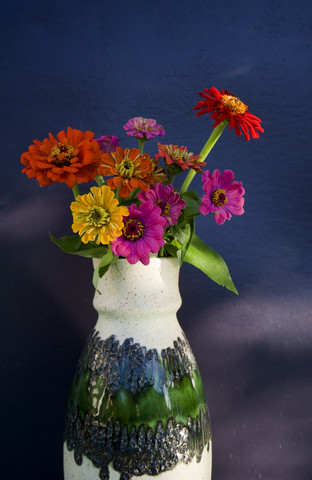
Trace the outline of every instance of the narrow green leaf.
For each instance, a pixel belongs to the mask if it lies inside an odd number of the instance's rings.
[[[188,249],[184,257],[184,261],[193,265],[201,270],[215,282],[225,287],[234,293],[239,294],[232,280],[227,266],[223,258],[204,243],[194,234]]]
[[[50,233],[50,238],[63,252],[89,258],[102,258],[107,252],[107,246],[95,247],[93,245],[87,244],[82,243],[80,238],[78,235],[66,236],[61,237],[57,238]]]
[[[112,252],[110,248],[108,248],[106,253],[102,258],[97,266],[94,270],[93,279],[93,284],[96,290],[98,285],[99,279],[103,277],[108,270],[111,263],[114,257]],[[97,291],[100,293],[102,293],[98,291],[100,290]]]
[[[175,241],[171,242],[178,247],[177,256],[179,259],[181,266],[185,255],[188,249],[193,237],[195,229],[195,225],[194,218],[189,218],[188,221],[182,224],[178,224],[172,227],[172,233],[175,237]],[[179,243],[181,246],[179,249]]]
[[[181,266],[183,262],[186,254],[192,241],[193,237],[195,233],[195,222],[194,218],[191,218],[189,223],[188,226],[188,237],[186,243],[185,241],[181,250],[180,264]]]

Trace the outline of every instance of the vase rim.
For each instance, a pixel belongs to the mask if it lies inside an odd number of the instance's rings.
[[[116,257],[112,263],[114,263],[114,261],[119,262],[125,262],[129,264],[129,267],[135,267],[135,265],[139,264],[145,267],[148,267],[151,263],[167,261],[175,262],[179,263],[179,261],[177,257],[150,257],[150,261],[149,264],[145,265],[141,262],[140,261],[134,264],[130,264],[130,262],[128,262],[127,258],[122,258]],[[97,258],[93,258],[93,264],[96,265],[100,262],[101,259]]]
[[[172,257],[167,256],[169,257],[150,257],[150,262],[153,261],[171,260],[178,261],[177,257]],[[118,256],[117,261],[127,261],[131,266],[130,262],[128,262],[127,258],[119,258]],[[136,262],[139,263],[143,263],[141,262]],[[147,266],[149,265],[145,265],[143,266]],[[132,264],[134,265],[136,264]]]

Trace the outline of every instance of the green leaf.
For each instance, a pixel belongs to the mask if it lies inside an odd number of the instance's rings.
[[[184,261],[193,265],[201,270],[215,282],[225,287],[234,293],[239,294],[232,280],[227,266],[223,258],[204,243],[194,234],[188,249],[184,257]]]
[[[113,254],[110,248],[108,248],[106,253],[102,258],[97,266],[94,270],[93,279],[93,284],[96,290],[98,285],[99,279],[103,277],[108,270],[113,259]]]
[[[187,217],[191,217],[200,215],[199,206],[200,208],[201,201],[196,192],[194,191],[185,191],[181,196],[181,197],[186,203],[185,207],[182,211],[183,218]]]
[[[87,244],[82,243],[80,237],[77,235],[69,236],[65,236],[57,238],[50,233],[50,238],[63,252],[89,258],[102,258],[107,251],[107,246],[95,247],[93,245]]]
[[[179,247],[174,244],[175,241],[173,239],[172,243],[166,243],[164,248],[165,248],[166,253],[173,257],[177,257],[177,252],[181,247],[181,246]]]
[[[188,221],[182,224],[178,224],[172,227],[171,231],[175,238],[175,241],[171,242],[174,245],[179,249],[177,252],[177,256],[179,259],[181,266],[185,255],[188,249],[193,237],[195,229],[195,225],[194,218],[189,218]]]

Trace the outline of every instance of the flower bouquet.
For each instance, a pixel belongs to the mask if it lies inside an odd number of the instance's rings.
[[[263,132],[260,119],[249,112],[247,105],[227,91],[213,87],[198,93],[202,98],[194,108],[197,116],[208,113],[214,121],[213,131],[199,154],[195,155],[184,146],[157,143],[158,152],[153,157],[144,152],[144,144],[148,140],[165,135],[164,128],[152,119],[137,117],[130,119],[124,126],[127,135],[138,139],[138,148],[121,148],[116,136],[103,136],[94,140],[94,133],[70,128],[57,134],[56,138],[50,133],[48,138],[41,141],[36,140],[20,158],[24,167],[23,172],[30,178],[35,178],[41,186],[47,186],[55,182],[63,182],[72,189],[75,198],[70,207],[73,215],[72,229],[75,235],[57,238],[50,234],[51,239],[65,252],[86,257],[100,259],[94,273],[93,282],[96,288],[99,279],[106,273],[110,265],[118,257],[126,258],[131,265],[140,262],[145,265],[149,264],[150,256],[166,257],[178,257],[180,264],[185,261],[199,268],[214,281],[237,293],[225,262],[222,257],[205,244],[195,233],[195,216],[212,214],[217,224],[221,225],[233,215],[241,215],[244,211],[244,189],[241,182],[234,180],[234,171],[204,170],[206,164],[205,160],[227,125],[239,136],[244,133],[246,140],[259,137],[259,132]],[[201,174],[203,192],[198,193],[188,189],[195,174]],[[82,194],[79,189],[79,185],[95,181],[96,185]],[[181,187],[178,191],[174,184],[177,175],[186,175]]]
[[[184,145],[157,143],[158,151],[153,157],[143,151],[147,140],[166,135],[163,127],[154,120],[141,117],[132,118],[123,126],[127,134],[138,139],[138,148],[121,148],[117,137],[105,135],[95,140],[93,132],[69,128],[41,141],[36,140],[21,157],[25,173],[43,186],[62,181],[72,189],[75,197],[70,206],[73,218],[72,228],[74,235],[51,239],[65,252],[96,259],[93,280],[96,289],[93,304],[100,315],[79,361],[68,404],[64,440],[64,476],[66,480],[84,478],[110,480],[154,477],[211,480],[212,448],[210,418],[203,385],[195,358],[175,314],[181,304],[178,283],[179,266],[185,260],[203,271],[214,281],[237,293],[224,260],[195,234],[195,216],[211,214],[220,226],[233,215],[241,215],[244,211],[244,189],[241,182],[235,181],[233,171],[205,170],[207,156],[227,125],[239,135],[256,138],[262,130],[259,119],[248,112],[245,104],[225,90],[210,88],[199,94],[204,98],[195,107],[198,116],[209,112],[215,121],[212,133],[200,153],[194,156]],[[188,189],[195,174],[201,174],[202,193]],[[83,192],[79,190],[81,184],[95,181],[96,185]],[[179,190],[173,184],[178,175],[185,175]]]

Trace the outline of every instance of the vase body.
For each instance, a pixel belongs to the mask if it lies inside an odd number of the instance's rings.
[[[177,319],[176,313],[182,304],[178,286],[179,266],[177,260],[172,258],[151,258],[150,264],[146,267],[140,263],[131,266],[124,258],[111,265],[108,271],[100,281],[94,299],[94,306],[99,314],[97,323],[79,362],[70,397],[65,432],[64,455],[64,468],[65,480],[149,480],[155,476],[161,480],[211,480],[211,435],[209,415],[200,374],[192,352]]]

